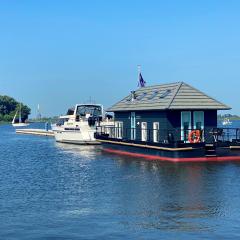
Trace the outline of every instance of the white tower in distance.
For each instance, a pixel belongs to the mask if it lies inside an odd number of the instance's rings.
[[[37,120],[41,120],[40,106],[38,103],[37,110]]]

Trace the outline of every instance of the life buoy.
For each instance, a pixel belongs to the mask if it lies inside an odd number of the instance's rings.
[[[200,130],[194,130],[190,132],[188,136],[188,141],[191,143],[199,143],[201,140],[201,134]]]

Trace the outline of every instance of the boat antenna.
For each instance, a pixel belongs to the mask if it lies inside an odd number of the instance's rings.
[[[88,103],[93,104],[95,104],[95,102],[94,98],[91,97],[93,96],[89,96],[89,98]]]

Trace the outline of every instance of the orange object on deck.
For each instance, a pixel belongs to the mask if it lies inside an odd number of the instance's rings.
[[[201,140],[201,134],[200,130],[194,130],[190,132],[188,136],[188,141],[191,143],[199,143]]]

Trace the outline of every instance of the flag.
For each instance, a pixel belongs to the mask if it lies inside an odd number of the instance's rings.
[[[139,79],[138,86],[141,87],[145,87],[146,82],[145,81],[142,76],[140,72],[139,75]]]

